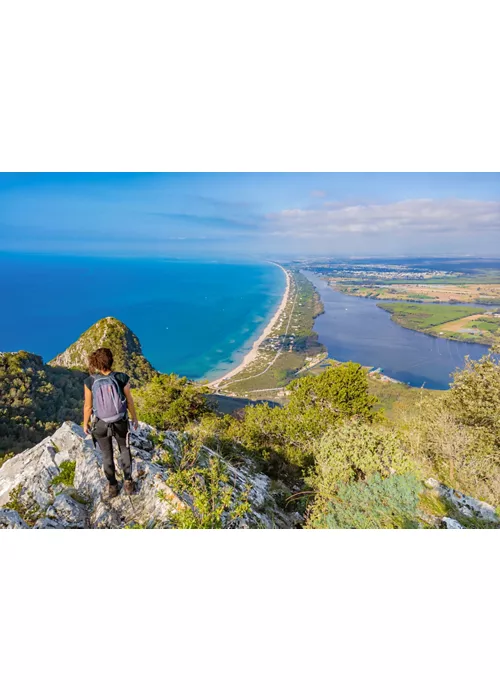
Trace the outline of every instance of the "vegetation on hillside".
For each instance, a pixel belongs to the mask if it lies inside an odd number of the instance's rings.
[[[153,378],[157,373],[143,354],[139,339],[126,325],[114,318],[110,317],[100,320],[83,333],[78,340],[62,353],[48,363],[53,366],[63,366],[69,368],[74,368],[84,371],[88,370],[88,356],[99,347],[107,347],[112,351],[114,360],[113,365],[113,370],[124,372],[130,376],[131,386],[139,386]]]
[[[81,421],[84,373],[45,365],[39,356],[22,351],[15,353],[0,353],[0,456],[12,451],[18,452],[32,446],[54,431],[65,420]]]
[[[134,397],[139,419],[144,421],[162,430],[181,430],[189,423],[200,418],[206,413],[212,411],[206,399],[208,389],[194,384],[185,378],[172,374],[162,374],[153,377],[150,382],[134,392]]]
[[[262,404],[243,407],[235,416],[216,413],[205,388],[173,375],[157,375],[134,392],[140,418],[159,429],[182,431],[188,447],[180,468],[172,469],[170,485],[195,507],[179,514],[177,527],[225,527],[235,523],[247,507],[245,499],[236,499],[224,461],[266,473],[272,480],[285,508],[301,512],[308,528],[396,528],[426,526],[445,514],[471,527],[484,526],[458,513],[456,508],[424,487],[425,478],[432,477],[456,490],[500,507],[500,362],[492,350],[479,361],[468,360],[464,369],[456,373],[449,392],[416,391],[402,385],[381,386],[359,365],[352,362],[327,366],[323,372],[294,380],[288,385],[289,395],[285,406]],[[0,453],[23,449],[44,437],[66,419],[81,421],[82,372],[44,366],[41,358],[24,352],[0,355]],[[188,457],[203,444],[215,453],[203,464]],[[66,463],[62,482],[71,483],[74,463]]]

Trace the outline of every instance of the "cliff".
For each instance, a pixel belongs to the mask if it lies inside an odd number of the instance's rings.
[[[169,476],[180,469],[185,439],[184,434],[171,431],[159,431],[144,423],[131,436],[131,447],[133,458],[133,477],[137,485],[137,493],[130,497],[122,494],[111,500],[106,499],[106,481],[101,465],[101,452],[75,423],[66,422],[53,434],[34,447],[6,461],[0,471],[0,528],[113,528],[173,528],[173,517],[182,510],[195,508],[189,492],[177,491],[168,485]],[[280,490],[270,478],[256,470],[252,464],[240,465],[236,468],[202,445],[196,463],[200,469],[214,455],[226,469],[233,500],[244,496],[248,504],[247,510],[236,519],[222,526],[239,528],[292,528],[302,521],[297,513],[286,512],[278,504]]]
[[[88,356],[99,347],[108,347],[112,351],[114,358],[113,370],[126,372],[131,377],[131,385],[135,386],[147,382],[155,375],[156,371],[142,353],[140,341],[134,333],[122,322],[112,317],[107,317],[98,321],[82,334],[74,343],[48,363],[50,365],[86,371],[88,366]]]

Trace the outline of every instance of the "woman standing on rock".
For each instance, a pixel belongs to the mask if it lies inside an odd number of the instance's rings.
[[[132,463],[129,445],[129,431],[127,411],[130,412],[133,428],[137,429],[138,423],[134,404],[130,388],[129,377],[125,372],[112,372],[113,356],[109,348],[99,348],[89,356],[89,376],[84,383],[84,413],[83,428],[86,434],[91,434],[97,440],[103,456],[103,467],[108,483],[108,496],[112,498],[118,495],[118,483],[116,479],[112,440],[114,436],[120,449],[121,464],[125,479],[124,492],[131,495],[134,491],[134,483],[132,479]]]

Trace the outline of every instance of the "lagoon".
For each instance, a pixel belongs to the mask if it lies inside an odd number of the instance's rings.
[[[401,327],[391,320],[391,315],[376,305],[378,300],[349,296],[336,291],[317,275],[307,271],[302,272],[315,285],[323,301],[325,312],[315,320],[314,330],[318,333],[320,343],[324,344],[331,358],[341,361],[354,361],[366,366],[381,367],[384,374],[413,386],[434,389],[447,389],[452,378],[451,373],[464,366],[466,355],[477,360],[487,352],[487,347],[483,345],[442,339]]]

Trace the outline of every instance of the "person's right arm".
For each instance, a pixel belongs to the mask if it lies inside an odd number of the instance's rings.
[[[89,424],[92,412],[92,393],[90,389],[84,384],[84,408],[83,427],[85,434],[89,434],[90,432]]]

